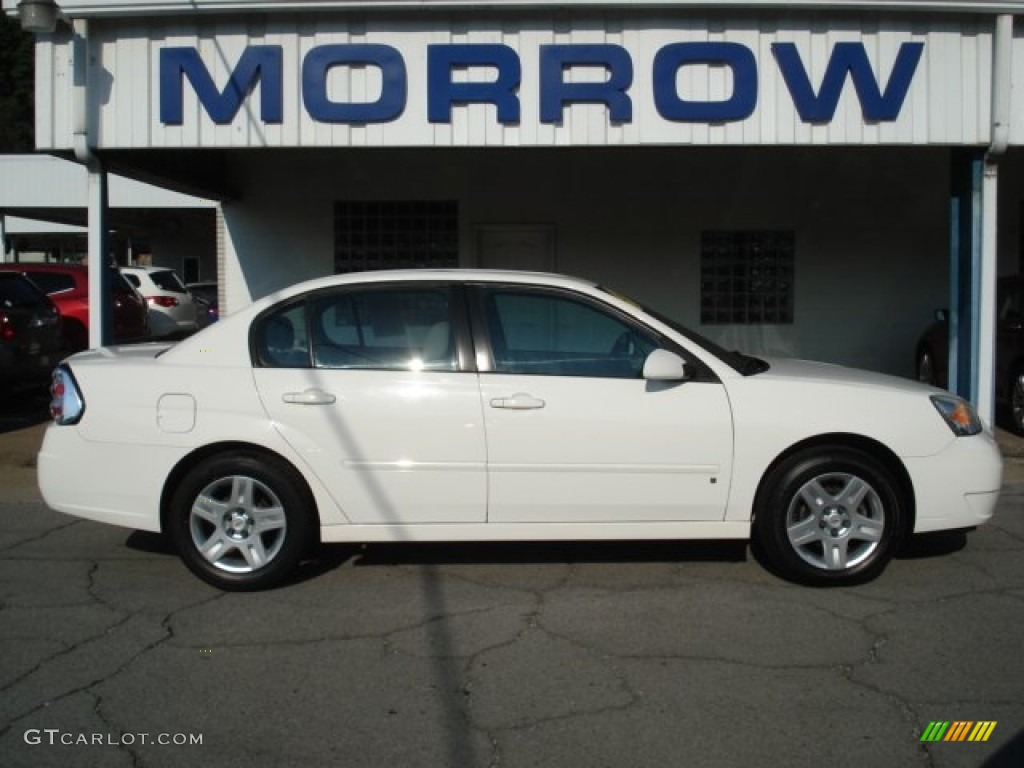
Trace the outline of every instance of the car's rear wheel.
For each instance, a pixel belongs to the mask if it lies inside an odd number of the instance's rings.
[[[843,585],[860,583],[873,579],[884,569],[905,535],[907,520],[898,485],[884,465],[862,451],[838,446],[826,446],[799,452],[783,461],[766,479],[755,512],[754,535],[768,561],[783,577],[803,583],[819,585]]]
[[[199,577],[218,588],[237,591],[267,588],[279,583],[289,575],[308,552],[314,537],[312,502],[304,484],[291,467],[272,457],[255,454],[215,456],[189,471],[172,496],[170,511],[170,532],[184,563]]]

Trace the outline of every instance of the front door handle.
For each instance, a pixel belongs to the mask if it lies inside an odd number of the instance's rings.
[[[490,400],[491,407],[496,408],[519,410],[539,409],[545,407],[545,401],[524,393],[518,393],[509,397],[495,398]]]
[[[321,405],[332,404],[336,401],[336,397],[332,394],[319,389],[312,388],[299,392],[290,392],[282,395],[282,399],[285,403],[305,405]]]

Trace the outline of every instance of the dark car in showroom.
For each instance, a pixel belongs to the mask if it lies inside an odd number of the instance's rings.
[[[1007,425],[1019,434],[1024,434],[1024,275],[1001,277],[997,283],[996,359],[995,392],[997,403],[1005,409],[1010,419]],[[917,377],[920,381],[944,388],[948,388],[949,333],[948,312],[939,309],[935,321],[922,335],[918,343],[915,356]]]
[[[0,270],[18,272],[26,276],[38,287],[45,292],[61,314],[66,345],[69,351],[79,351],[88,347],[89,309],[88,267],[78,264],[36,263],[9,263],[0,265]],[[116,266],[110,264],[111,296],[113,307],[113,339],[117,344],[148,340],[150,336],[148,324],[148,310],[145,300],[124,277]]]
[[[59,363],[65,351],[60,314],[55,306],[40,289],[24,276],[13,272],[0,272],[0,391],[5,392],[45,385],[49,380],[53,367]]]
[[[197,306],[197,320],[199,327],[203,328],[219,320],[218,285],[216,281],[189,282],[186,286]]]

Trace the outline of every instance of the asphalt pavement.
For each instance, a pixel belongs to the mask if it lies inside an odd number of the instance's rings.
[[[1011,435],[1000,435],[1008,461],[1004,492],[994,521],[975,532],[917,539],[873,584],[843,589],[811,589],[788,584],[767,573],[743,544],[715,542],[327,547],[294,584],[258,594],[222,594],[193,578],[159,537],[76,520],[46,509],[35,491],[34,456],[43,428],[35,415],[18,422],[0,413],[0,764],[7,766],[417,766],[585,767],[614,766],[961,767],[1024,766],[1024,445]],[[987,741],[921,741],[934,722],[994,723]]]

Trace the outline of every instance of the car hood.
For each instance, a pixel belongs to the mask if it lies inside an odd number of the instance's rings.
[[[912,379],[905,378],[837,365],[806,360],[779,358],[763,358],[771,367],[755,377],[764,380],[832,383],[847,386],[901,391],[911,393],[936,392],[941,391]]]

